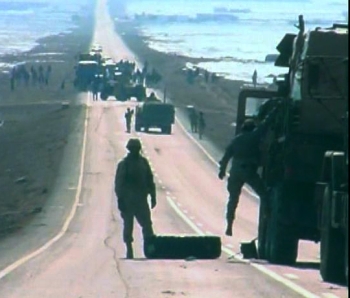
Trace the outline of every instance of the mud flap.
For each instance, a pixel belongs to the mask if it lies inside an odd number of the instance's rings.
[[[191,257],[198,259],[215,259],[220,257],[221,253],[221,239],[217,236],[208,236],[186,235],[158,235],[149,239],[144,242],[144,254],[146,258],[153,259],[185,259]]]

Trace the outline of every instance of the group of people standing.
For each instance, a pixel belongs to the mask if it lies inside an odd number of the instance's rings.
[[[12,68],[10,75],[10,87],[12,91],[15,89],[16,83],[18,85],[22,84],[27,87],[31,84],[31,85],[35,86],[37,85],[41,86],[45,85],[49,85],[50,76],[51,76],[52,69],[51,65],[47,65],[46,70],[41,64],[37,68],[32,65],[28,71],[26,65],[17,65]]]

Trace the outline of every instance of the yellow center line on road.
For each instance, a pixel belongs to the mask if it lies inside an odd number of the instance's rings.
[[[234,256],[234,258],[244,263],[249,264],[256,269],[294,291],[301,295],[302,297],[309,298],[320,298],[317,295],[310,292],[293,282],[285,278],[274,272],[262,265],[249,262],[249,261],[244,259],[239,255],[234,252],[226,246],[222,246],[222,251],[226,253],[229,256]],[[186,216],[171,198],[167,195],[167,200],[170,205],[174,210],[192,229],[196,233],[201,236],[204,236],[205,234],[199,227]]]
[[[84,168],[84,164],[86,152],[87,134],[87,130],[89,115],[89,101],[86,108],[84,124],[84,132],[83,137],[82,150],[80,164],[79,176],[76,193],[73,205],[70,212],[58,234],[52,238],[39,248],[32,252],[26,255],[9,265],[5,268],[0,271],[0,280],[18,268],[39,255],[44,252],[63,237],[68,230],[69,226],[73,219],[79,206],[82,187],[83,176]]]

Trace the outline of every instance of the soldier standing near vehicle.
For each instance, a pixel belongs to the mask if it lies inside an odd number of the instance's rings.
[[[132,117],[134,113],[134,110],[132,110],[129,108],[127,108],[127,112],[126,110],[124,117],[125,115],[126,124],[127,132],[130,133],[131,131],[131,127]]]
[[[192,133],[197,133],[198,131],[198,115],[195,109],[193,109],[195,108],[191,109],[190,114],[190,119],[191,129]]]
[[[98,96],[99,86],[99,82],[98,78],[94,78],[94,80],[92,82],[91,86],[93,97],[93,101],[98,101]]]
[[[246,182],[255,191],[260,198],[260,201],[264,210],[268,211],[267,196],[265,186],[261,178],[257,172],[260,161],[260,143],[276,113],[276,108],[273,109],[257,128],[253,120],[246,120],[242,126],[241,131],[231,142],[227,148],[220,162],[219,161],[220,167],[218,177],[222,180],[225,176],[227,164],[232,158],[232,163],[230,173],[228,180],[227,189],[229,193],[229,197],[227,205],[226,214],[227,227],[225,233],[228,236],[232,236],[232,227],[242,187]]]
[[[201,112],[199,113],[198,126],[199,139],[202,139],[203,137],[204,132],[206,125],[206,123],[204,118],[204,114],[205,113]]]
[[[115,192],[117,196],[118,208],[119,209],[124,223],[123,232],[123,240],[126,245],[127,252],[125,256],[129,259],[133,259],[133,249],[132,245],[133,239],[133,232],[134,216],[142,228],[143,240],[145,241],[154,236],[154,233],[152,225],[151,214],[147,199],[149,194],[151,197],[151,208],[153,209],[156,205],[156,190],[152,171],[147,159],[141,155],[141,143],[139,139],[130,139],[128,142],[126,147],[129,152],[125,158],[118,163],[115,179]]]

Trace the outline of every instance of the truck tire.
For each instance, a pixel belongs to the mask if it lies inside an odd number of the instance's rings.
[[[288,205],[286,201],[287,195],[284,186],[277,186],[272,189],[271,196],[271,207],[268,225],[268,229],[266,239],[266,246],[269,250],[267,254],[268,259],[271,263],[285,265],[292,265],[297,261],[298,247],[298,239],[292,227],[284,222],[285,215],[288,214]]]
[[[346,222],[345,231],[345,258],[344,262],[345,266],[345,276],[347,287],[348,285],[348,270],[349,264],[348,253],[349,247],[348,247],[349,242],[348,219],[348,214],[349,212],[348,207],[349,209],[348,202],[348,197],[347,195],[346,211],[346,215],[345,224]]]
[[[263,214],[261,205],[260,203],[259,212],[259,216],[258,237],[258,253],[259,259],[261,259],[268,260],[269,258],[269,237],[268,239],[269,219]]]
[[[340,253],[345,250],[345,241],[341,229],[336,229],[332,227],[331,223],[332,219],[331,210],[332,191],[330,185],[328,185],[325,190],[322,206],[321,233],[321,250],[320,273],[324,281],[329,282],[345,282],[345,254]]]
[[[191,257],[198,259],[215,259],[220,257],[221,253],[221,239],[217,236],[208,236],[188,235],[184,236],[170,235],[157,235],[144,242],[144,255],[150,259],[185,259]]]
[[[348,246],[348,240],[349,242],[348,235],[348,227],[345,232],[345,258],[344,262],[345,268],[345,278],[347,286],[348,286],[348,269],[349,265],[348,252],[349,247]]]
[[[136,132],[140,132],[141,130],[141,126],[137,123],[135,123],[135,130]]]
[[[170,126],[166,126],[161,128],[162,133],[170,135],[172,131],[172,127]]]

